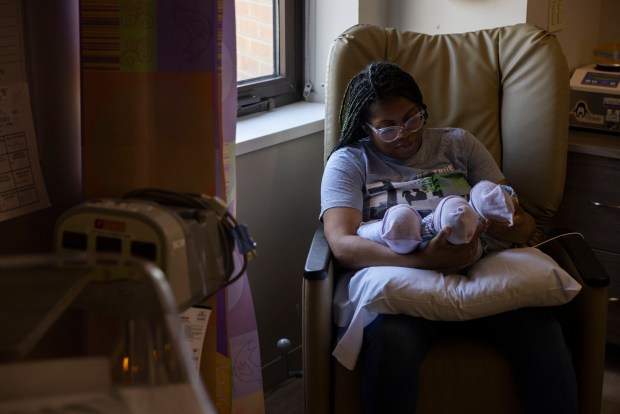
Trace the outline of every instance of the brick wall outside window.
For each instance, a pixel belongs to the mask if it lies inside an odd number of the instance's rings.
[[[273,59],[273,41],[274,37],[273,28],[273,0],[235,0],[237,53],[237,81],[274,74]]]

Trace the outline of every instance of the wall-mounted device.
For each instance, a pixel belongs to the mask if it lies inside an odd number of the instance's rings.
[[[570,103],[569,126],[597,130],[616,133],[620,133],[620,43],[607,43],[594,48],[596,63],[579,68],[575,70],[570,80]]]
[[[599,69],[593,64],[575,70],[570,81],[570,113],[569,126],[620,133],[620,72],[612,72]]]
[[[241,275],[245,269],[245,258],[254,251],[255,246],[245,227],[236,222],[222,201],[216,198],[197,194],[181,193],[158,189],[141,189],[129,193],[121,199],[100,199],[87,201],[68,210],[57,219],[54,244],[56,252],[74,252],[78,251],[119,254],[123,257],[137,257],[154,263],[165,273],[180,311],[203,300]],[[237,246],[243,255],[243,262],[235,265],[233,252]]]

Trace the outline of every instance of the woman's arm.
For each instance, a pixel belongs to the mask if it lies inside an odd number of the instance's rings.
[[[361,212],[355,209],[346,207],[335,207],[324,211],[323,218],[325,235],[334,255],[341,265],[353,269],[358,269],[373,266],[395,266],[437,270],[462,267],[469,263],[475,257],[478,246],[478,238],[483,226],[478,227],[477,233],[470,243],[461,245],[454,245],[446,241],[451,229],[447,226],[436,236],[429,243],[423,251],[417,251],[407,254],[399,254],[394,252],[388,247],[363,238],[357,235],[357,231],[362,219]]]

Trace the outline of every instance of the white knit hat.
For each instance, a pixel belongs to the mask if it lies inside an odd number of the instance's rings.
[[[409,253],[416,249],[421,241],[421,217],[417,211],[411,206],[406,204],[398,204],[388,209],[385,214],[383,220],[368,223],[364,223],[357,229],[357,234],[363,237],[388,246],[396,253],[404,254]]]
[[[452,230],[447,239],[450,243],[457,244],[461,244],[468,243],[472,238],[478,225],[479,216],[469,203],[463,197],[457,196],[447,196],[441,200],[433,214],[433,226],[435,231],[438,232],[446,226],[450,226]]]
[[[479,215],[486,219],[507,223],[513,226],[513,218],[515,211],[515,207],[511,195],[498,184],[488,181],[481,181],[472,188],[470,194],[470,203]]]

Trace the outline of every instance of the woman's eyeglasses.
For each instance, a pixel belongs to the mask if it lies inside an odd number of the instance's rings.
[[[369,123],[367,123],[368,126],[378,138],[387,143],[392,142],[398,139],[403,131],[405,131],[410,134],[416,132],[421,129],[425,122],[425,111],[422,110],[410,118],[401,126],[392,126],[376,129]]]

